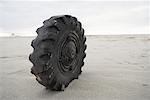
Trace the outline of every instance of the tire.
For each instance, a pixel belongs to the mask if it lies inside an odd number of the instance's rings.
[[[76,18],[69,15],[63,15],[61,16],[54,16],[47,20],[43,21],[43,26],[37,29],[37,37],[32,41],[31,45],[34,49],[32,53],[30,54],[29,59],[33,64],[33,66],[31,69],[31,73],[35,75],[38,82],[47,88],[53,90],[61,91],[65,89],[73,79],[78,79],[78,76],[82,73],[81,69],[84,64],[84,59],[86,56],[85,49],[86,51],[86,43],[85,45],[86,38],[84,35],[84,30],[81,25],[81,24]]]

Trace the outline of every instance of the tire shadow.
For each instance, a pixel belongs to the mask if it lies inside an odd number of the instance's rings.
[[[63,92],[64,91],[53,91],[49,89],[43,88],[44,89],[40,89],[42,90],[37,93],[38,98],[45,99],[49,99],[53,97],[57,97],[55,96],[57,95]]]

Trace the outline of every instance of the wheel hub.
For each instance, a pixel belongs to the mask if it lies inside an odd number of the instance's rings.
[[[72,61],[76,55],[76,47],[74,42],[73,41],[69,41],[64,47],[62,51],[62,55],[64,62],[65,65],[69,65]]]
[[[78,39],[72,32],[66,39],[64,43],[62,43],[62,47],[60,51],[60,58],[59,56],[60,61],[60,65],[63,72],[72,71],[73,70],[75,66],[73,66],[73,64],[76,60],[76,59],[78,52],[79,48]]]

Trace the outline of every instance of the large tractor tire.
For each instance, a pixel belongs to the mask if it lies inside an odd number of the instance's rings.
[[[78,76],[82,73],[81,69],[84,64],[84,59],[86,56],[85,52],[86,48],[86,43],[85,45],[86,38],[84,35],[84,30],[81,25],[81,24],[76,18],[69,15],[63,15],[61,16],[54,16],[49,19],[44,21],[42,27],[38,28],[36,32],[37,32],[38,36],[32,41],[31,45],[34,49],[32,53],[30,54],[29,59],[33,64],[33,66],[31,69],[31,73],[35,75],[38,82],[47,88],[53,90],[61,91],[65,89],[73,79],[78,79]]]

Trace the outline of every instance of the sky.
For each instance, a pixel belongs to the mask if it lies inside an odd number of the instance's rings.
[[[8,36],[12,34],[13,33],[17,35],[24,36],[35,36],[37,32],[35,32],[38,27],[42,26],[44,20],[45,20],[55,15],[61,15],[68,14],[77,17],[80,22],[81,22],[83,27],[85,30],[85,34],[88,35],[106,35],[127,34],[150,34],[149,29],[150,31],[150,25],[149,27],[150,19],[150,7],[149,9],[150,4],[148,0],[71,0],[73,1],[65,0],[29,0],[0,0],[0,36]]]

